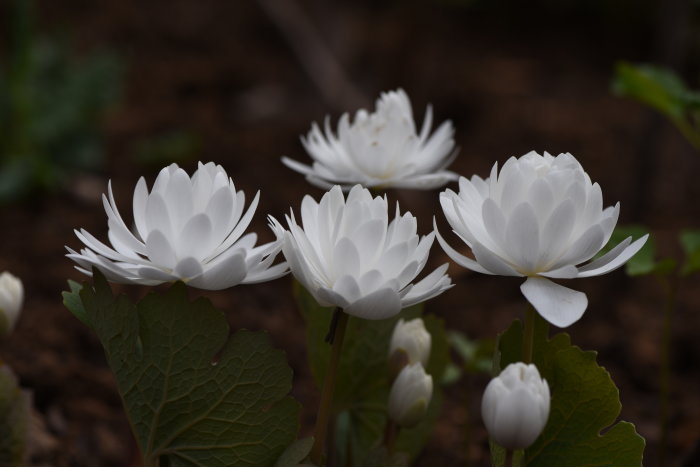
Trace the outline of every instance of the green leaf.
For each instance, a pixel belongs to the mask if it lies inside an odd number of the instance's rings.
[[[613,91],[618,95],[634,99],[655,109],[665,115],[672,118],[681,118],[685,112],[686,94],[689,100],[693,100],[681,79],[670,70],[661,67],[649,65],[634,65],[624,62],[619,62],[616,67],[613,83]]]
[[[313,436],[294,441],[283,453],[279,458],[273,467],[296,467],[308,456],[313,446],[314,440]]]
[[[336,391],[334,398],[334,411],[337,415],[336,436],[340,465],[344,465],[345,459],[353,459],[354,465],[361,466],[373,448],[381,441],[386,423],[386,411],[390,386],[388,366],[389,341],[398,318],[410,319],[421,316],[431,337],[431,354],[426,370],[434,379],[434,394],[425,419],[414,428],[401,431],[397,439],[397,446],[414,457],[420,452],[430,436],[435,421],[439,415],[442,401],[439,383],[449,361],[449,350],[443,320],[431,315],[422,315],[422,306],[418,305],[404,310],[398,315],[388,319],[375,321],[350,317],[347,328],[337,374]],[[324,340],[328,330],[333,309],[320,307],[313,298],[302,286],[295,282],[295,295],[306,324],[309,363],[318,387],[322,387],[331,348]]]
[[[485,339],[477,340],[473,340],[469,338],[463,333],[453,330],[448,332],[448,340],[451,347],[459,356],[462,359],[464,368],[468,373],[480,373],[491,374],[494,348],[495,344],[493,340]]]
[[[596,466],[641,467],[645,443],[643,438],[637,434],[633,425],[626,422],[615,423],[621,409],[619,393],[608,372],[596,363],[596,352],[586,352],[571,344],[567,333],[560,333],[547,340],[547,324],[540,318],[536,321],[533,361],[550,386],[552,394],[549,420],[542,434],[525,452],[524,465],[530,467],[573,467]],[[520,359],[523,335],[522,324],[516,320],[511,327],[500,336],[498,345],[501,353],[500,368]]]
[[[680,235],[680,242],[683,248],[685,255],[685,262],[681,274],[685,276],[700,270],[700,230],[683,230]]]
[[[86,313],[86,320],[96,333],[104,347],[109,365],[113,371],[136,437],[148,466],[160,458],[170,466],[272,466],[295,437],[298,430],[299,404],[287,395],[291,388],[292,371],[285,362],[284,353],[271,347],[268,336],[264,333],[241,330],[232,335],[224,315],[203,298],[188,302],[186,285],[178,282],[162,295],[151,293],[135,306],[125,296],[113,297],[105,278],[94,269],[94,286],[84,285],[80,297]]]
[[[68,282],[70,291],[65,291],[62,293],[64,306],[76,316],[80,321],[89,326],[89,324],[86,312],[79,294],[82,289],[82,285],[74,281],[70,280]]]
[[[27,439],[31,409],[31,399],[27,392],[21,390],[18,385],[17,379],[8,366],[0,363],[0,465],[10,467],[21,467],[25,465]]]

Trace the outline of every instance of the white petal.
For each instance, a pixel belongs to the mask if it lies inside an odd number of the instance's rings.
[[[471,248],[478,263],[493,274],[507,276],[520,276],[524,275],[515,270],[512,266],[507,263],[499,256],[482,245],[478,242],[475,242]]]
[[[356,247],[350,239],[346,238],[342,238],[335,246],[333,254],[332,266],[337,278],[344,275],[358,276],[360,268],[360,255]]]
[[[571,245],[566,253],[562,257],[558,259],[553,267],[555,269],[568,264],[579,264],[590,259],[602,248],[603,244],[604,234],[603,230],[599,225],[595,224],[587,230]]]
[[[212,236],[211,238],[212,244],[218,245],[222,242],[228,233],[229,221],[233,211],[233,194],[228,187],[222,187],[217,190],[208,201],[204,211],[209,218],[212,224]]]
[[[490,271],[475,261],[459,253],[447,243],[438,231],[436,223],[434,218],[434,229],[438,242],[448,256],[454,261],[461,266],[476,272],[493,275],[497,273]]]
[[[149,233],[154,230],[159,230],[168,238],[172,233],[172,223],[170,219],[170,215],[165,200],[161,194],[152,192],[150,196],[148,197],[146,205],[146,229]]]
[[[343,311],[353,316],[373,320],[377,320],[387,318],[398,314],[401,310],[401,301],[397,291],[389,288],[382,288],[356,301],[343,309]]]
[[[453,286],[450,278],[446,273],[448,265],[444,264],[436,269],[423,279],[414,285],[402,298],[402,307],[405,308],[432,298]]]
[[[560,268],[544,272],[537,273],[538,275],[550,278],[569,279],[578,277],[578,268],[572,265],[566,265]]]
[[[192,186],[191,179],[183,169],[177,169],[171,176],[164,194],[164,199],[167,205],[173,226],[178,231],[192,215],[193,211],[193,205]]]
[[[508,220],[506,228],[505,237],[506,244],[504,246],[505,250],[509,253],[510,259],[521,269],[527,271],[534,271],[539,254],[540,248],[540,237],[538,220],[532,205],[527,202],[524,202],[517,205],[514,209]]]
[[[648,238],[649,234],[646,234],[627,247],[626,246],[622,252],[616,247],[607,254],[585,266],[579,268],[580,272],[578,277],[588,277],[600,275],[614,270],[620,267],[639,251],[644,245]],[[614,257],[612,253],[618,254]]]
[[[260,191],[258,191],[245,214],[238,222],[236,226],[226,239],[207,259],[207,260],[217,256],[229,248],[238,240],[250,223],[257,207],[259,201]]]
[[[497,244],[502,244],[506,229],[506,220],[500,208],[493,199],[488,198],[483,202],[482,209],[482,214],[484,225],[488,233]]]
[[[333,291],[335,292],[344,298],[346,302],[351,302],[356,301],[358,297],[362,296],[362,292],[358,283],[355,278],[349,275],[343,275],[337,280],[333,286]]]
[[[576,213],[573,202],[567,198],[554,209],[545,222],[541,237],[542,245],[542,249],[538,267],[547,267],[550,262],[561,256],[566,245],[567,245],[576,220]]]
[[[245,265],[245,252],[239,250],[204,271],[201,275],[191,279],[188,284],[201,289],[210,290],[220,290],[228,288],[238,284],[244,280],[247,272]]]
[[[555,326],[562,328],[568,327],[580,319],[587,307],[588,302],[585,294],[562,286],[544,278],[534,277],[529,277],[520,287],[522,292],[527,299],[544,319]]]
[[[200,275],[203,271],[200,261],[192,257],[188,257],[181,260],[177,264],[174,269],[173,274],[184,280]]]
[[[170,269],[174,268],[176,261],[176,257],[175,252],[170,243],[163,233],[159,230],[152,230],[149,234],[146,240],[146,248],[148,257],[156,266]]]
[[[134,191],[133,200],[133,215],[136,228],[141,240],[144,241],[147,236],[146,209],[148,198],[148,188],[144,177],[141,177],[137,183]]]
[[[211,240],[212,224],[207,214],[201,213],[191,218],[184,226],[177,242],[177,253],[179,257],[185,257],[190,256],[195,258],[202,259],[214,249]]]

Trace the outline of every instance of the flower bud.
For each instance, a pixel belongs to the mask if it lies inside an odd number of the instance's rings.
[[[545,426],[549,415],[550,405],[550,392],[547,382],[541,378],[536,365],[517,362],[507,366],[498,377],[492,379],[487,386],[482,401],[482,418],[490,435],[496,443],[510,450],[523,449],[531,445],[541,433]]]
[[[5,270],[0,276],[0,336],[9,333],[17,320],[23,302],[24,292],[23,285],[20,279]]]
[[[395,327],[391,338],[389,354],[391,359],[396,352],[404,351],[407,355],[409,364],[416,363],[421,363],[425,368],[429,359],[431,347],[431,334],[426,330],[422,318],[417,318],[406,322],[400,318]]]
[[[392,386],[389,397],[388,412],[391,419],[400,426],[404,428],[411,428],[420,422],[425,415],[432,396],[433,385],[433,381],[431,376],[427,374],[420,363],[413,363],[405,366],[401,371]]]

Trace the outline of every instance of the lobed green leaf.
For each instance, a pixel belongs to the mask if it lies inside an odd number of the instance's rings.
[[[83,304],[85,321],[96,332],[105,350],[108,362],[115,375],[130,420],[147,465],[160,460],[171,466],[272,466],[295,437],[299,427],[299,404],[287,395],[291,388],[292,373],[285,361],[283,352],[273,349],[265,333],[241,330],[231,335],[224,315],[203,298],[189,302],[185,284],[177,283],[162,295],[151,293],[135,306],[124,296],[114,297],[104,277],[94,269],[94,286],[84,285],[81,291],[74,290],[63,296],[75,314],[77,299]]]

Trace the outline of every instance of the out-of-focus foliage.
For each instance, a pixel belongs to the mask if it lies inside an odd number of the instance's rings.
[[[681,273],[683,275],[688,275],[698,271],[700,271],[700,230],[692,230],[688,229],[681,232],[680,237],[680,242],[686,257]]]
[[[536,365],[540,373],[550,386],[552,395],[549,419],[543,432],[531,447],[525,449],[524,458],[513,462],[514,466],[526,465],[532,467],[577,467],[585,465],[607,465],[621,467],[641,467],[645,442],[630,422],[617,421],[621,408],[619,393],[608,372],[596,363],[596,352],[586,351],[572,345],[568,334],[560,333],[548,339],[548,325],[543,319],[537,319],[535,327],[532,363]],[[521,360],[523,344],[523,326],[517,319],[509,329],[499,336],[498,347],[494,362],[495,374],[509,364]],[[492,444],[493,466],[503,467],[505,458],[503,448]]]
[[[138,163],[144,165],[159,168],[174,162],[180,164],[194,160],[201,149],[202,145],[201,139],[196,133],[185,130],[174,130],[159,135],[147,138],[137,142],[133,151],[133,160]]]
[[[676,267],[681,263],[672,257],[658,259],[654,237],[650,236],[643,248],[625,264],[625,268],[627,275],[634,276],[653,274],[657,276],[668,276],[672,274],[676,274],[682,277],[700,271],[700,230],[694,229],[684,229],[679,235],[679,241],[684,254],[681,268]],[[599,254],[604,254],[629,236],[636,238],[649,232],[650,228],[639,225],[618,225],[613,233],[609,242]]]
[[[17,379],[8,366],[0,362],[0,465],[8,467],[21,467],[25,465],[26,457],[27,434],[29,425],[31,406],[30,398],[27,392],[21,390],[18,385]]]
[[[100,128],[106,112],[120,97],[123,71],[122,63],[114,54],[106,52],[92,53],[78,57],[66,43],[48,39],[36,40],[33,31],[33,6],[31,0],[16,0],[10,28],[0,29],[5,43],[11,44],[5,63],[0,64],[0,201],[26,196],[37,190],[58,188],[73,170],[92,170],[102,167],[103,155]]]
[[[670,120],[681,131],[684,136],[696,149],[700,151],[700,92],[689,89],[682,79],[676,75],[673,71],[663,67],[645,64],[641,65],[635,65],[623,62],[617,64],[612,85],[613,91],[618,95],[636,100],[658,111]]]

